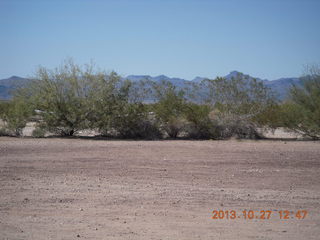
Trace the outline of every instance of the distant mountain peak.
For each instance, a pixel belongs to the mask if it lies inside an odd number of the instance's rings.
[[[162,74],[163,75],[159,75],[155,77],[162,78],[169,78],[167,76]]]
[[[227,76],[226,74],[225,78],[228,79],[240,77],[246,79],[256,79],[258,81],[267,81],[267,82],[270,80],[263,80],[259,78],[250,76],[249,74],[245,74],[241,72],[237,71],[231,71]]]
[[[12,90],[22,86],[24,86],[31,80],[17,76],[14,75],[9,78],[5,79],[0,79],[0,100],[8,100],[12,98]]]
[[[155,77],[154,78],[154,79],[159,80],[169,80],[170,78],[168,76],[164,75],[159,75]]]
[[[196,77],[190,81],[194,82],[199,83],[203,80],[207,78],[197,76],[198,77]]]
[[[23,79],[21,77],[14,75],[8,78],[9,79],[11,80],[16,79]]]

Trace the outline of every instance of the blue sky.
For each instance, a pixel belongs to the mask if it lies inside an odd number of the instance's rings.
[[[209,77],[222,76],[233,70],[238,70],[256,77],[271,79],[283,77],[299,76],[303,73],[304,65],[320,64],[320,0],[218,0],[214,1],[194,0],[144,0],[117,0],[112,1],[76,0],[53,1],[45,0],[0,0],[0,78],[5,78],[12,75],[31,76],[40,65],[53,69],[68,57],[72,57],[79,64],[87,63],[92,60],[102,69],[109,71],[114,70],[124,76],[131,74],[164,75],[192,79],[197,76]]]

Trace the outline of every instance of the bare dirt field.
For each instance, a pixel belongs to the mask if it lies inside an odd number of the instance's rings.
[[[115,141],[80,139],[61,139],[57,138],[41,139],[0,137],[0,239],[146,239],[269,239],[320,239],[320,142],[304,141],[236,141]],[[214,210],[229,211],[229,219],[212,219]],[[309,211],[304,219],[297,219],[296,213],[300,210]],[[270,219],[261,219],[262,211],[271,210]],[[254,217],[244,218],[243,211],[253,210]],[[232,220],[232,209],[236,215]]]

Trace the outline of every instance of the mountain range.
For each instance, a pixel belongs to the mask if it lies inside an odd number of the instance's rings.
[[[270,80],[255,78],[258,81],[262,81],[265,85],[273,90],[279,100],[283,100],[287,98],[289,90],[292,85],[301,85],[301,79],[294,77],[290,78],[282,78],[274,80]],[[0,100],[10,100],[12,97],[12,91],[18,87],[22,86],[27,85],[30,79],[20,77],[16,76],[12,76],[12,77],[5,79],[0,80]],[[196,77],[192,80],[187,80],[180,78],[171,78],[164,75],[161,75],[153,77],[148,75],[130,75],[125,78],[135,82],[138,81],[148,79],[157,82],[164,80],[171,82],[174,85],[178,87],[183,87],[191,82],[197,84],[199,84],[202,80],[207,78],[201,77]],[[224,77],[227,79],[230,79],[237,76],[241,73],[237,71],[233,71]],[[254,78],[249,75],[244,74],[243,76],[246,78]]]

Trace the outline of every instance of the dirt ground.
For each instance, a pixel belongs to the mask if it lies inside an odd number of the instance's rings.
[[[57,138],[41,139],[0,137],[0,239],[143,239],[193,239],[319,239],[320,233],[320,142],[304,141],[249,141],[245,140],[213,141],[119,141],[80,139],[61,139]],[[236,211],[236,219],[211,219],[213,210]],[[259,219],[261,211],[271,210],[271,219]],[[253,219],[244,219],[243,211],[253,210],[255,215]],[[299,209],[309,211],[304,219],[297,219],[296,214]],[[288,219],[280,219],[280,211],[289,210]]]

